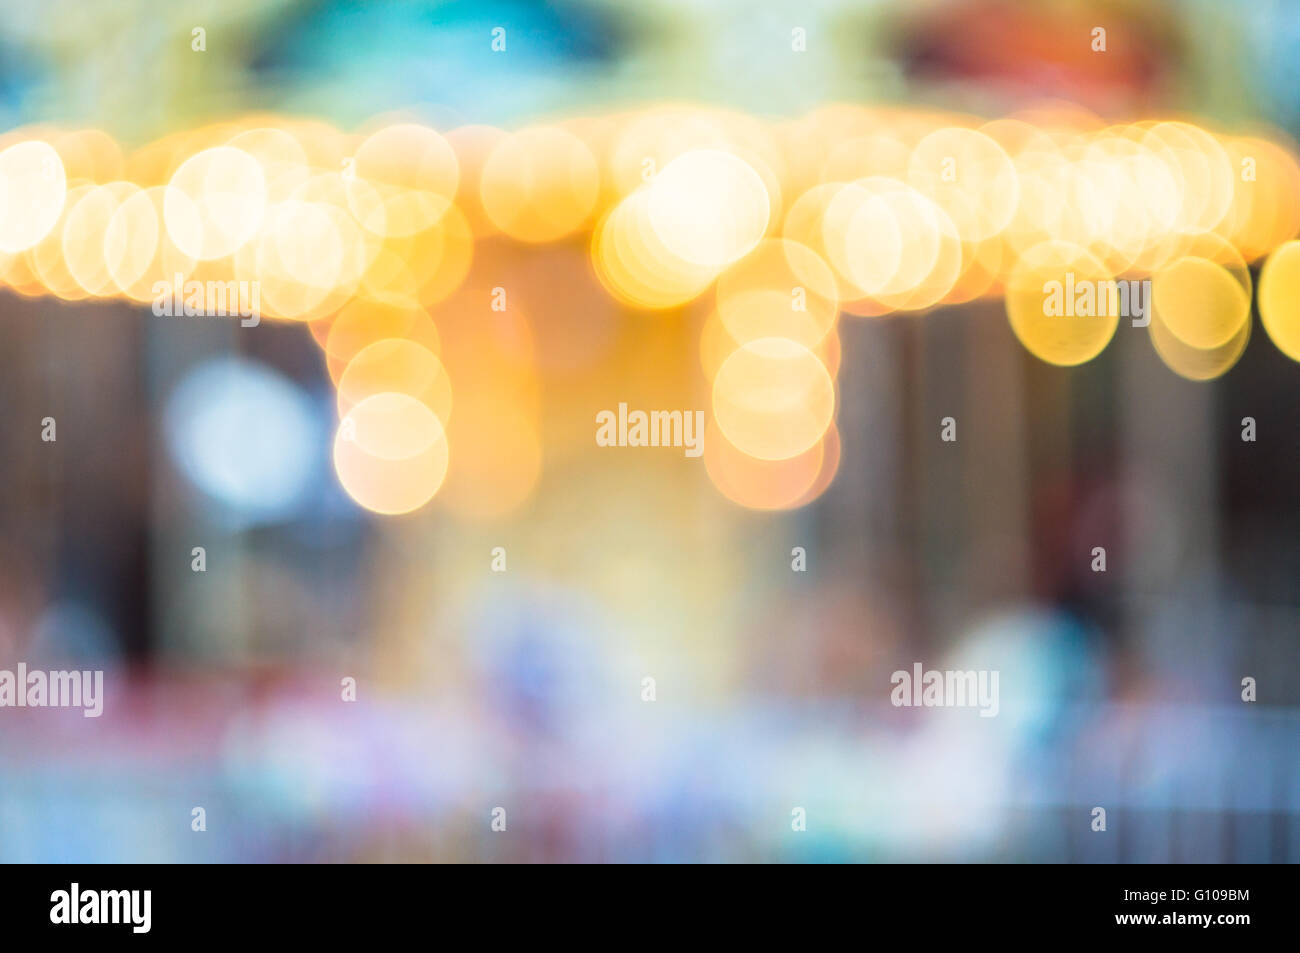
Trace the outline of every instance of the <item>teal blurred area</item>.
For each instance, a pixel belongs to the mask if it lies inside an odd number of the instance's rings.
[[[1121,119],[1152,112],[1191,112],[1220,121],[1260,118],[1294,128],[1300,109],[1294,50],[1300,30],[1289,4],[1243,0],[1113,0],[1100,8],[1077,0],[947,0],[917,4],[831,0],[561,0],[385,0],[362,4],[321,0],[118,0],[110,4],[89,0],[9,1],[0,24],[0,124],[7,128],[37,121],[97,126],[132,144],[187,127],[258,109],[314,116],[346,128],[395,110],[422,110],[441,127],[478,122],[514,127],[547,116],[676,101],[718,104],[768,116],[797,115],[828,102],[909,102],[999,115],[1031,99],[1059,96]],[[1104,58],[1090,50],[1090,31],[1103,21],[1112,42]]]

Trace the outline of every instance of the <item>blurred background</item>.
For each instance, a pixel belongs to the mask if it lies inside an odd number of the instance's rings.
[[[0,861],[803,861],[1294,862],[1300,859],[1300,452],[1293,434],[1300,393],[1296,365],[1258,332],[1233,370],[1208,383],[1181,379],[1124,324],[1101,356],[1075,369],[1045,365],[1019,345],[996,298],[907,317],[842,321],[836,479],[809,506],[773,514],[735,505],[681,452],[602,450],[590,440],[598,409],[703,407],[696,366],[704,312],[695,304],[651,317],[619,306],[591,275],[584,238],[535,248],[496,238],[480,243],[464,287],[435,311],[453,381],[457,355],[529,355],[523,402],[537,409],[531,438],[484,481],[447,485],[457,503],[390,519],[363,510],[340,489],[329,460],[335,401],[322,352],[302,326],[156,318],[146,307],[0,295],[0,668],[104,668],[108,699],[101,719],[61,710],[0,710]],[[1300,6],[1281,0],[1194,2],[702,2],[78,2],[4,2],[0,26],[0,129],[41,122],[102,129],[129,146],[226,117],[261,111],[313,116],[345,129],[392,110],[414,111],[442,130],[698,101],[776,120],[836,101],[924,106],[1000,116],[1052,97],[1116,119],[1156,115],[1300,134]],[[891,707],[889,675],[920,660],[926,667],[999,670],[1001,713]],[[506,273],[521,306],[491,320],[468,302]],[[1087,45],[1094,24],[1109,30],[1104,62]],[[959,420],[957,444],[937,440],[941,417]],[[492,56],[490,32],[505,26],[510,55]],[[788,54],[793,26],[807,30],[808,54]],[[488,428],[497,407],[465,397]],[[1258,702],[1240,700],[1242,678],[1258,680]],[[342,678],[357,679],[357,702],[340,701]],[[490,572],[493,547],[505,547],[508,571]],[[38,439],[45,416],[57,419],[57,442]],[[1107,808],[1107,832],[1090,830],[1093,807]],[[1241,441],[1242,417],[1257,419],[1258,440]],[[807,572],[791,572],[792,548],[807,550]],[[807,809],[807,832],[791,831],[792,808]],[[1106,547],[1107,572],[1092,572],[1093,547]],[[206,548],[206,572],[191,571],[192,547]],[[494,807],[507,810],[506,832],[489,829]],[[208,830],[190,830],[199,805]]]

